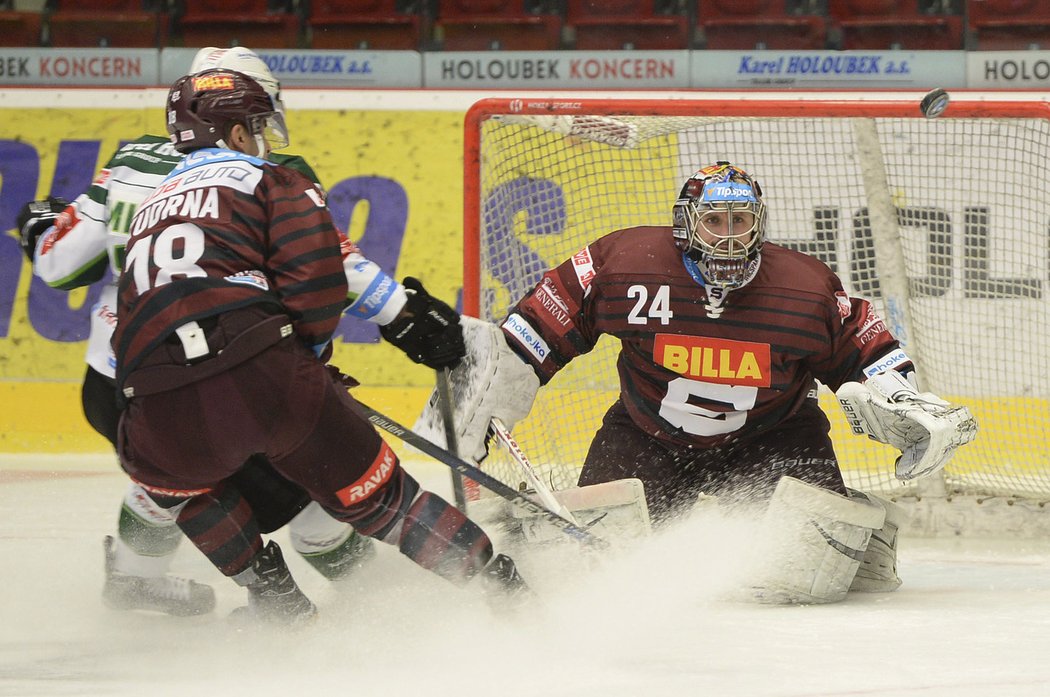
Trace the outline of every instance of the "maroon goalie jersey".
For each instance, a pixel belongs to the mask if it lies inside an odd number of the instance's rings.
[[[117,329],[112,340],[118,360],[118,380],[134,369],[139,360],[183,324],[254,304],[267,304],[291,317],[296,334],[309,346],[321,345],[335,332],[348,293],[340,252],[340,238],[317,185],[295,170],[229,150],[205,149],[190,153],[140,205],[131,226],[119,288]]]
[[[699,275],[690,272],[667,227],[638,227],[609,233],[544,275],[539,284],[512,308],[502,328],[511,346],[533,365],[544,384],[572,359],[591,350],[601,335],[610,334],[621,342],[618,366],[622,400],[635,423],[651,435],[678,443],[710,446],[753,434],[790,416],[814,390],[817,379],[835,391],[841,384],[888,367],[910,367],[910,362],[867,300],[847,297],[837,276],[819,260],[767,242],[757,274],[747,285],[722,295],[719,288],[706,289]]]

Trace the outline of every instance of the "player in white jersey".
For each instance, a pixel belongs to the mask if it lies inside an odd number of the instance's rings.
[[[56,198],[28,203],[17,217],[22,246],[37,275],[52,287],[69,290],[99,281],[112,272],[92,310],[82,394],[83,410],[90,425],[116,447],[119,410],[115,397],[115,359],[109,342],[116,324],[116,290],[130,223],[138,205],[164,178],[182,157],[165,137],[145,135],[121,147],[98,174],[89,189],[71,204]],[[123,499],[116,537],[106,536],[106,580],[102,596],[110,607],[155,610],[178,615],[206,614],[214,607],[214,594],[210,586],[166,575],[182,534],[171,516],[152,501],[137,484],[131,484]],[[347,314],[381,324],[383,334],[417,362],[444,364],[458,359],[463,344],[454,312],[448,310],[443,324],[433,319],[443,314],[425,312],[435,302],[414,280],[407,281],[408,291],[367,258],[347,239],[341,248],[349,287]],[[289,521],[292,546],[326,577],[337,580],[373,554],[372,541],[355,533],[349,525],[333,519],[301,489],[277,474],[263,457],[250,459],[237,482],[252,504],[263,528],[276,529]],[[203,48],[194,59],[190,74],[217,67],[234,69],[256,79],[280,106],[280,86],[261,59],[249,49],[237,47],[230,49]],[[275,154],[271,158],[299,170],[314,181],[318,178],[301,157]]]

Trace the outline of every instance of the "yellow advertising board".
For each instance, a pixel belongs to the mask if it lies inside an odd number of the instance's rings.
[[[0,420],[0,452],[102,452],[110,447],[83,419],[79,397],[90,311],[97,287],[67,293],[50,289],[33,275],[17,243],[15,217],[23,202],[53,194],[72,199],[87,188],[95,172],[123,142],[145,133],[164,134],[163,112],[155,98],[129,106],[9,108],[0,101],[0,224],[7,232],[0,239]],[[287,119],[293,144],[286,151],[304,156],[329,192],[333,216],[370,258],[399,279],[409,275],[420,278],[433,295],[458,303],[462,273],[462,111],[292,110]],[[411,422],[433,385],[433,372],[414,364],[380,338],[375,324],[345,316],[337,334],[333,362],[365,384],[360,397],[397,419]]]

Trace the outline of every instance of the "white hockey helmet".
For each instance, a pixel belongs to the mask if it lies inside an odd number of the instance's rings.
[[[200,49],[194,57],[188,75],[194,75],[206,70],[219,68],[235,71],[248,76],[261,85],[274,101],[280,111],[285,111],[281,96],[280,83],[273,75],[264,61],[253,50],[240,46],[228,48],[209,47]]]

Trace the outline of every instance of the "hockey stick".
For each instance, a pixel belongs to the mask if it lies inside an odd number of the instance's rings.
[[[480,469],[401,425],[365,404],[358,402],[371,423],[451,468],[460,474],[470,478],[528,513],[539,516],[580,542],[602,549],[607,547],[608,543],[584,529],[579,527],[532,499],[516,491]]]
[[[493,417],[491,421],[491,427],[497,439],[505,446],[512,457],[516,462],[544,505],[575,525],[580,525],[569,509],[556,498],[550,488],[543,482],[530,461],[504,424],[499,418]]]
[[[453,412],[450,381],[451,368],[445,368],[436,370],[437,385],[439,408],[443,423],[447,449],[452,455],[460,456]],[[456,507],[462,512],[466,513],[466,497],[463,477],[459,472],[452,470],[451,475],[454,498]]]

